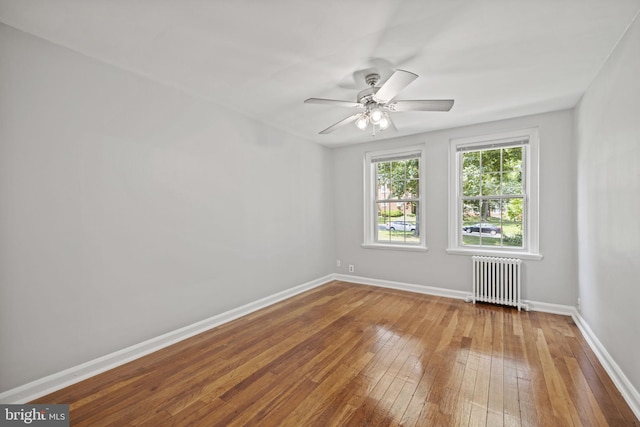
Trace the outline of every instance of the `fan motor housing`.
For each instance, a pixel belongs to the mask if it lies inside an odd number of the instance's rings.
[[[372,99],[377,92],[379,88],[377,87],[370,87],[359,92],[357,96],[357,102],[361,103],[361,104],[365,105],[370,102],[376,102]]]

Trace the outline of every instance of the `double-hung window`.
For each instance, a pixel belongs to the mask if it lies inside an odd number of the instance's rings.
[[[522,258],[541,259],[538,249],[538,129],[528,129],[521,131],[508,132],[475,138],[452,139],[450,143],[450,202],[449,253],[466,253],[505,256],[517,256]]]
[[[408,250],[426,250],[424,231],[424,184],[424,146],[414,146],[400,149],[366,153],[364,165],[364,222],[365,226],[363,247]]]

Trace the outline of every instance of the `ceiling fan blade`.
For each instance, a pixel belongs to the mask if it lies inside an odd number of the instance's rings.
[[[397,101],[387,104],[386,107],[391,111],[450,111],[454,104],[454,100],[450,99],[448,100],[407,100]]]
[[[342,107],[355,108],[365,108],[362,104],[355,102],[337,100],[317,98],[309,98],[304,101],[304,103],[311,103],[329,105]]]
[[[343,126],[353,122],[355,121],[358,115],[359,114],[354,114],[342,120],[319,132],[319,134],[327,134],[332,132],[336,129]]]
[[[403,70],[396,70],[391,76],[378,90],[374,96],[374,99],[378,102],[383,103],[391,100],[403,89],[416,79],[419,75]]]

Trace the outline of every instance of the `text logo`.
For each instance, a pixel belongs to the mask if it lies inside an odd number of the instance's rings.
[[[14,404],[0,404],[0,427],[11,426],[26,426],[49,427],[69,427],[69,405],[54,404],[50,405],[34,404],[26,404],[22,405]]]

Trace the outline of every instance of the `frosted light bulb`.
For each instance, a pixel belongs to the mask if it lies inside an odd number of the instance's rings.
[[[379,124],[379,126],[381,130],[388,128],[389,124],[390,124],[388,118],[384,116],[380,119]]]
[[[372,123],[374,124],[378,124],[383,117],[383,114],[381,110],[377,108],[375,108],[370,111],[370,118]]]
[[[356,121],[355,123],[357,127],[361,130],[365,130],[368,124],[368,121],[366,117],[367,116],[361,115]]]

